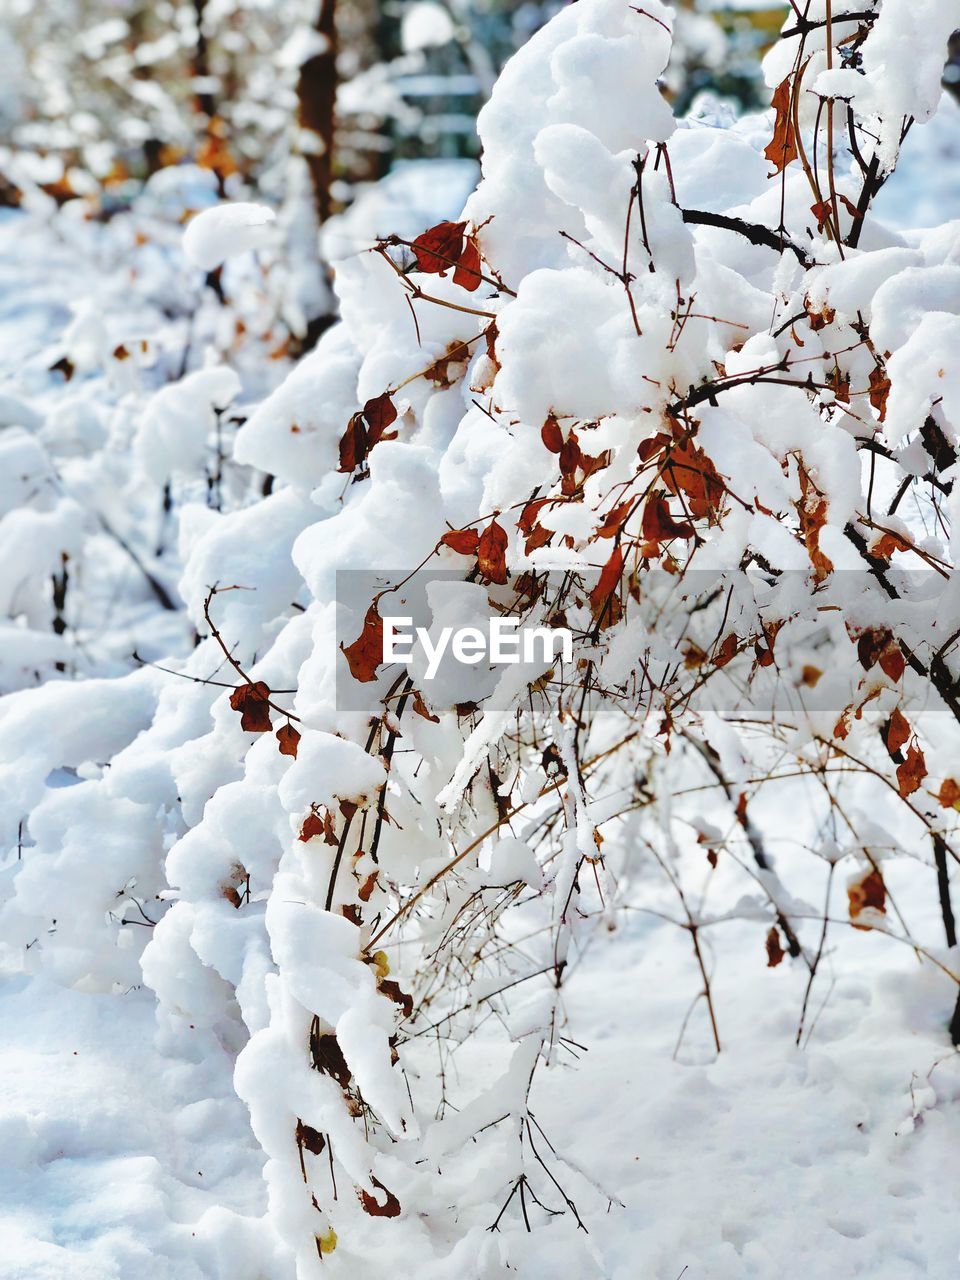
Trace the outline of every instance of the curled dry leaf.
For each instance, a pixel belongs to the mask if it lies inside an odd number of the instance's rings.
[[[886,742],[887,748],[891,755],[897,753],[910,737],[911,733],[910,725],[898,708],[893,711],[889,721],[886,732]]]
[[[229,699],[231,708],[241,713],[241,727],[244,731],[257,733],[268,732],[272,728],[269,709],[270,689],[264,682],[258,681],[239,686],[232,692]]]
[[[773,96],[772,105],[776,114],[773,138],[764,151],[764,156],[774,164],[774,174],[782,172],[791,161],[797,157],[797,150],[792,108],[792,72],[777,87]]]
[[[672,492],[678,495],[683,491],[690,514],[695,518],[707,518],[712,522],[716,521],[725,488],[713,462],[701,448],[688,439],[673,449],[669,462],[664,469],[663,478]]]
[[[774,926],[770,928],[766,936],[765,946],[767,957],[767,968],[778,967],[784,958],[785,952],[782,946],[778,929]]]
[[[620,583],[623,569],[624,557],[621,547],[617,544],[602,569],[597,583],[590,595],[591,610],[595,619],[601,618],[605,613],[610,614],[608,607]]]
[[[280,727],[276,732],[276,737],[278,741],[280,754],[296,758],[301,735],[294,726],[289,723]]]
[[[361,1190],[358,1193],[364,1211],[371,1216],[380,1217],[397,1217],[401,1212],[401,1208],[398,1198],[384,1186],[375,1176],[371,1175],[371,1182],[383,1196],[382,1202],[368,1192]]]
[[[353,678],[359,682],[370,682],[376,678],[376,670],[383,660],[383,621],[379,614],[377,603],[375,600],[367,610],[361,635],[349,646],[340,646],[346,658]]]
[[[506,532],[495,518],[483,531],[478,540],[478,563],[481,575],[489,582],[502,585],[507,582],[506,554],[508,540]]]
[[[898,766],[896,773],[899,792],[902,798],[906,798],[918,790],[927,773],[924,754],[915,741],[909,747],[904,762]]]
[[[882,874],[878,868],[871,868],[865,875],[848,883],[847,890],[849,906],[849,914],[852,921],[856,922],[863,912],[869,909],[885,915],[886,889]],[[855,923],[856,928],[869,929],[869,925]]]
[[[656,556],[659,552],[659,543],[670,541],[675,538],[689,539],[695,537],[692,525],[686,521],[676,521],[671,514],[665,495],[661,492],[655,492],[648,498],[644,507],[642,519],[642,533],[645,544],[643,550],[644,556]]]
[[[382,439],[394,439],[396,434],[386,432],[399,415],[388,391],[368,401],[361,412],[353,415],[347,428],[339,443],[339,472],[351,473],[365,462],[374,446]]]
[[[424,273],[445,276],[450,269],[454,269],[453,282],[470,292],[476,291],[482,281],[479,245],[474,234],[466,232],[466,222],[444,221],[425,231],[413,242],[412,247],[418,270]]]
[[[477,555],[479,542],[479,533],[473,529],[453,529],[444,534],[440,540],[441,544],[460,554],[469,555]]]

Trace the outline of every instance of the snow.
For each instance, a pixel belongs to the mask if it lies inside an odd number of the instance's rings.
[[[445,7],[430,0],[416,0],[405,7],[401,28],[401,39],[405,53],[410,53],[433,46],[441,46],[450,42],[455,36],[455,30],[450,11]]]
[[[275,211],[266,206],[244,202],[204,209],[191,219],[184,233],[183,245],[185,254],[194,265],[205,271],[213,271],[230,257],[269,245],[273,240],[271,225],[276,219]]]

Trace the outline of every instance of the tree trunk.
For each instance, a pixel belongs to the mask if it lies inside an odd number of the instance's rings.
[[[321,0],[315,28],[326,45],[302,65],[298,82],[299,124],[306,135],[302,148],[311,177],[318,220],[321,225],[331,213],[331,186],[333,171],[335,100],[337,83],[336,60],[335,0]]]

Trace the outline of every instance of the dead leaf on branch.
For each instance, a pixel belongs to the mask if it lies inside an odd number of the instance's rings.
[[[871,868],[865,875],[850,882],[847,888],[850,920],[856,922],[865,910],[872,910],[885,915],[886,891],[883,876],[878,868]],[[854,923],[854,928],[869,929],[871,925]]]
[[[694,518],[716,520],[725,489],[724,485],[713,463],[704,450],[688,439],[674,448],[663,473],[663,478],[672,492],[678,496],[683,492],[690,513]]]
[[[391,1192],[375,1177],[371,1175],[370,1181],[384,1196],[382,1204],[374,1195],[362,1190],[358,1191],[359,1198],[365,1212],[371,1216],[392,1218],[398,1216],[401,1212],[401,1206],[396,1196]]]
[[[241,730],[257,733],[270,731],[272,727],[270,716],[269,700],[271,691],[264,682],[260,681],[239,686],[232,692],[229,701],[232,709],[241,713]]]
[[[902,798],[906,798],[918,790],[923,780],[927,775],[927,771],[924,754],[917,743],[913,742],[909,747],[904,762],[898,766],[896,773],[899,792]]]
[[[506,552],[508,544],[508,538],[505,530],[494,519],[480,534],[478,542],[478,564],[481,575],[489,582],[502,585],[507,582]]]
[[[470,292],[477,290],[481,282],[481,257],[475,234],[466,232],[466,223],[444,221],[425,231],[412,243],[417,269],[423,273],[444,276],[453,267],[453,282]]]
[[[822,581],[833,569],[833,564],[820,547],[820,533],[826,525],[828,510],[826,498],[817,489],[801,464],[800,470],[801,501],[798,505],[800,528],[817,581]]]
[[[780,935],[777,927],[771,927],[767,934],[765,943],[767,958],[767,968],[777,967],[781,963],[785,955],[780,939]]]
[[[589,597],[594,620],[604,618],[608,626],[617,620],[618,612],[614,603],[619,603],[614,594],[619,587],[623,570],[624,558],[622,548],[617,544],[602,569],[598,581]]]
[[[450,530],[442,536],[440,540],[441,544],[448,547],[459,554],[470,555],[476,555],[479,547],[479,533],[474,529],[469,529]]]
[[[389,393],[385,392],[379,396],[367,401],[362,411],[353,415],[347,428],[339,443],[339,472],[349,474],[363,465],[373,448],[382,439],[394,439],[397,432],[387,434],[387,430],[397,418],[397,411]]]
[[[791,73],[777,86],[771,103],[776,114],[773,138],[764,150],[764,156],[775,165],[773,176],[781,172],[798,154],[793,120],[792,103],[793,90]]]
[[[352,677],[359,682],[370,682],[376,678],[376,670],[383,660],[383,621],[379,614],[377,602],[375,600],[367,609],[361,634],[350,646],[340,646],[348,663]]]
[[[886,743],[888,751],[892,757],[908,741],[911,735],[910,725],[899,709],[894,709],[889,721],[886,732]]]

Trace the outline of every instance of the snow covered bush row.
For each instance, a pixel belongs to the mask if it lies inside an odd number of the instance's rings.
[[[906,132],[936,110],[943,48],[956,16],[950,0],[815,1],[790,17],[765,67],[775,112],[735,124],[675,120],[656,86],[670,55],[671,12],[657,1],[583,0],[560,13],[506,68],[480,120],[484,176],[461,216],[411,241],[390,237],[338,264],[341,318],[239,430],[232,460],[278,479],[270,495],[230,513],[195,513],[181,590],[201,642],[174,674],[149,668],[118,680],[55,684],[5,700],[0,727],[7,864],[0,921],[5,941],[61,981],[86,989],[153,988],[170,1053],[200,1053],[205,1035],[238,1052],[235,1081],[263,1151],[270,1206],[231,1275],[383,1277],[411,1258],[425,1276],[500,1276],[529,1263],[528,1223],[551,1223],[536,1255],[544,1274],[602,1273],[603,1261],[577,1205],[577,1188],[618,1204],[538,1122],[530,1098],[538,1074],[570,1060],[564,993],[588,944],[616,926],[621,898],[641,867],[661,871],[703,974],[702,1008],[717,1052],[723,1047],[701,937],[733,917],[756,921],[759,955],[818,971],[829,921],[896,934],[955,986],[959,982],[950,898],[960,767],[951,510],[960,414],[960,223],[903,237],[870,212]],[[504,614],[572,629],[573,660],[486,672],[383,665],[378,641],[393,595],[433,627]],[[827,907],[792,896],[754,815],[778,776],[809,777],[815,839],[804,851],[829,866]],[[448,1050],[490,1017],[502,1028],[502,1065],[486,1091],[464,1098],[450,1077]],[[929,882],[935,926],[916,938],[898,913],[887,870],[905,851]],[[713,875],[710,901],[684,891],[679,858],[699,847]],[[165,393],[164,405],[217,403],[208,382],[186,380]],[[378,586],[357,603],[336,582],[343,570],[368,571]],[[241,1226],[222,1213],[198,1228],[227,1244]],[[76,771],[73,786],[50,785],[64,766]]]

